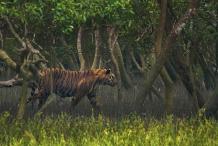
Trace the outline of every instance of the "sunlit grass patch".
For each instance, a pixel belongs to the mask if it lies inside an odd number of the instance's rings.
[[[13,146],[20,145],[40,145],[53,146],[58,145],[62,146],[66,145],[84,145],[88,146],[111,145],[150,145],[154,146],[167,145],[179,145],[183,146],[196,145],[218,145],[218,125],[215,120],[197,119],[174,119],[170,116],[162,120],[148,119],[144,119],[136,115],[132,115],[115,121],[105,117],[100,117],[96,119],[92,117],[81,117],[73,118],[64,113],[55,117],[50,116],[43,118],[36,117],[22,122],[18,122],[9,120],[9,113],[3,113],[0,117],[0,145],[9,145]]]

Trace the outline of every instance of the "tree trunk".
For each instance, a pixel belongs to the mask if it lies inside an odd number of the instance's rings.
[[[167,0],[161,0],[160,5],[160,9],[161,9],[159,21],[160,21],[157,33],[156,33],[157,35],[155,43],[155,56],[157,57],[161,54],[162,48],[162,43],[163,37],[165,30],[164,32],[166,17],[166,12],[167,4]]]
[[[216,39],[216,45],[215,43],[216,49],[216,69],[218,72],[218,35]],[[218,23],[217,25],[217,30],[218,28]]]
[[[75,54],[77,53],[73,51],[72,54],[71,56],[70,54],[69,64],[70,62],[70,68],[74,68],[78,69],[79,67]],[[63,35],[62,37],[61,35],[60,40],[62,44],[65,48],[70,49],[70,47],[67,43]]]
[[[118,64],[119,69],[122,83],[126,89],[130,88],[132,87],[132,83],[130,78],[126,70],[124,65],[122,53],[118,42],[117,39],[118,39],[118,35],[115,30],[115,28],[112,33],[113,33],[113,40],[114,38],[113,43],[114,41],[113,53],[115,57]]]
[[[214,117],[216,114],[218,110],[218,87],[217,85],[213,93],[209,98],[208,96],[208,99],[204,106],[203,105],[203,109],[205,109],[205,113],[204,113],[206,117]]]
[[[0,59],[5,62],[8,66],[14,70],[16,70],[17,66],[17,65],[8,55],[4,50],[0,49]]]
[[[166,114],[170,114],[172,113],[173,97],[173,90],[174,90],[173,86],[173,82],[170,77],[165,68],[163,68],[160,74],[165,86],[165,101],[164,99],[165,112]]]
[[[155,55],[157,59],[160,55],[162,51],[162,47],[163,37],[165,30],[164,32],[166,18],[167,0],[162,0],[158,3],[160,3],[161,14],[160,15],[160,22],[159,27],[157,32],[157,36],[155,44]],[[173,82],[168,73],[166,69],[164,68],[163,68],[160,74],[163,80],[165,87],[165,112],[168,114],[172,113],[172,109],[173,95],[172,96],[173,90]]]
[[[112,27],[108,27],[107,30],[108,28],[108,36],[109,34],[108,41],[108,45],[110,53],[111,60],[112,62],[112,66],[114,67],[115,73],[118,83],[117,87],[118,91],[118,102],[120,103],[122,99],[121,88],[121,77],[118,63],[116,59],[113,51],[115,46],[115,42],[116,40],[114,38],[114,29],[116,28]]]
[[[207,98],[207,102],[205,104],[203,108],[205,109],[205,113],[206,117],[214,117],[216,114],[218,110],[218,81],[216,81],[215,85],[216,83],[216,85],[215,89],[212,95],[210,96],[212,97]],[[216,53],[216,68],[218,65],[218,35],[216,35],[216,43],[215,45],[216,49],[215,47],[216,51],[215,49]],[[216,24],[216,28],[218,29],[218,24]],[[217,74],[216,77],[217,79]],[[217,11],[218,13],[218,10]]]
[[[94,69],[98,68],[100,63],[101,54],[101,50],[102,44],[101,46],[102,41],[101,43],[102,39],[100,34],[100,30],[99,25],[96,26],[95,35],[95,54],[92,66],[91,68]]]
[[[0,29],[0,40],[1,44],[0,42],[0,48],[4,48],[4,40],[3,35]]]
[[[7,82],[2,82],[3,84],[2,83],[3,86],[8,84],[9,86],[13,86],[17,85],[22,84],[22,89],[19,101],[18,109],[16,117],[19,121],[23,118],[25,110],[26,102],[27,90],[29,83],[27,83],[37,76],[33,73],[38,73],[38,67],[39,67],[41,63],[47,63],[47,61],[44,56],[40,53],[40,51],[34,48],[29,39],[25,36],[24,40],[23,38],[19,36],[11,22],[7,16],[3,16],[3,18],[7,23],[9,27],[9,29],[13,35],[18,41],[21,44],[22,48],[18,50],[20,51],[19,58],[20,56],[20,61],[21,62],[17,63],[14,61],[8,56],[6,52],[1,49],[0,50],[0,59],[2,60],[19,75],[20,75],[20,79],[18,75],[13,79]],[[25,24],[25,34],[27,34],[27,28]],[[36,58],[33,56],[39,56],[37,57],[38,59],[37,60],[33,59]]]
[[[26,104],[27,98],[26,100],[27,97],[28,85],[27,81],[23,81],[21,92],[21,94],[19,100],[18,108],[17,115],[16,116],[17,120],[22,120],[24,116],[25,112]]]
[[[173,27],[165,42],[163,46],[162,52],[159,56],[149,72],[144,74],[146,80],[145,85],[145,89],[141,96],[138,96],[137,102],[138,100],[139,104],[139,105],[143,106],[143,98],[140,97],[144,97],[145,98],[147,94],[150,90],[152,86],[153,83],[159,74],[168,58],[170,54],[172,49],[172,45],[176,40],[177,36],[179,35],[181,31],[184,27],[187,22],[195,13],[195,8],[196,4],[195,0],[193,0],[190,2],[190,6],[184,15],[178,21]]]
[[[78,55],[80,63],[80,70],[85,70],[87,68],[86,63],[85,56],[84,58],[84,53],[82,47],[82,43],[83,29],[84,29],[83,26],[80,26],[78,31],[77,40],[77,47]]]

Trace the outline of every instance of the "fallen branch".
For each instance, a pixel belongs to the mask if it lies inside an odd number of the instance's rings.
[[[0,81],[0,88],[7,87],[19,86],[23,85],[22,84],[23,79],[20,78],[16,75],[15,77],[9,80],[5,81]]]

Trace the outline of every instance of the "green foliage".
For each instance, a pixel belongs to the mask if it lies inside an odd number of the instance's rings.
[[[131,14],[133,15],[127,15],[129,16],[125,18],[125,25],[122,25],[122,27],[120,30],[120,36],[124,36],[122,37],[126,39],[126,41],[134,45],[134,48],[138,50],[135,51],[140,51],[141,53],[146,54],[150,48],[152,48],[153,43],[155,39],[155,30],[158,25],[160,11],[156,0],[148,0],[150,1],[144,0],[135,0],[131,2],[133,14],[132,12]]]
[[[54,22],[64,30],[61,30],[65,33],[71,32],[73,28],[79,25],[87,23],[91,23],[92,20],[94,20],[98,23],[103,22],[108,23],[116,25],[126,24],[127,17],[129,17],[129,15],[133,13],[132,9],[131,8],[131,4],[129,0],[115,0],[111,1],[93,0],[84,0],[80,1],[72,0],[61,0],[63,1],[58,1],[54,4],[54,8],[52,8],[52,12],[54,15]]]
[[[76,27],[82,24],[87,24],[94,20],[99,23],[103,22],[112,24],[117,25],[131,24],[131,22],[125,23],[131,15],[134,14],[130,0],[113,0],[109,1],[95,0],[58,0],[38,1],[34,1],[24,2],[15,0],[13,1],[4,1],[0,3],[0,14],[10,16],[28,24],[40,23],[44,23],[46,25],[52,25],[54,31],[59,31],[66,33],[70,33]]]
[[[170,116],[166,119],[161,121],[153,120],[146,120],[134,115],[114,121],[109,119],[100,117],[97,119],[84,117],[72,118],[65,114],[60,115],[57,117],[46,117],[44,120],[38,117],[19,123],[15,121],[9,123],[9,113],[3,113],[0,118],[0,128],[1,132],[0,137],[0,143],[3,145],[53,145],[99,145],[153,145],[151,146],[160,145],[179,145],[183,146],[196,145],[217,145],[218,127],[217,121],[210,120],[188,119],[190,120],[178,119],[174,119]]]

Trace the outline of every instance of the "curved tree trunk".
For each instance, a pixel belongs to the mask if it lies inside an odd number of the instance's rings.
[[[126,70],[124,65],[122,53],[118,42],[118,35],[116,31],[116,28],[114,27],[112,27],[110,31],[112,47],[112,53],[113,53],[115,58],[118,65],[119,70],[120,72],[120,76],[122,84],[127,89],[131,87],[132,87],[131,79],[130,78]]]
[[[196,111],[204,105],[205,101],[204,97],[201,94],[200,90],[196,85],[198,84],[194,77],[193,73],[192,64],[193,61],[190,60],[195,57],[191,56],[189,57],[190,59],[186,61],[185,61],[186,59],[181,57],[181,52],[178,52],[181,50],[177,50],[177,54],[176,52],[173,57],[174,61],[174,66],[182,82],[189,93],[191,98],[190,97],[190,102],[194,103],[193,104],[194,110]],[[192,56],[194,52],[192,52],[191,54]]]
[[[121,78],[121,80],[125,88],[127,89],[132,87],[132,82],[125,68],[122,54],[119,44],[117,40],[114,41],[116,41],[115,44],[113,51],[114,54],[118,64],[120,72]],[[118,34],[115,34],[115,37],[116,38],[119,36],[116,36]]]
[[[96,26],[95,35],[95,54],[93,62],[91,69],[95,69],[99,67],[101,55],[101,50],[102,44],[101,46],[102,40],[102,38],[101,38],[99,25]]]
[[[114,49],[115,42],[116,40],[114,38],[114,29],[116,28],[112,27],[109,27],[107,28],[108,32],[108,45],[110,53],[110,55],[112,63],[113,66],[115,71],[116,77],[118,81],[117,90],[118,88],[118,101],[120,104],[121,99],[122,101],[121,85],[121,76],[118,63],[116,59],[113,51]]]
[[[174,88],[172,87],[174,87],[173,82],[168,73],[166,69],[164,68],[163,68],[160,74],[160,75],[163,80],[165,87],[165,101],[164,99],[165,112],[166,114],[170,114],[172,113],[173,99],[173,92]]]
[[[214,90],[214,93],[210,96],[212,97],[207,98],[207,101],[203,107],[205,109],[205,113],[206,117],[214,117],[216,114],[218,110],[218,86],[217,75],[216,78],[216,86]],[[215,46],[216,48],[215,47],[216,51],[216,64],[218,67],[218,37],[216,34],[216,42]],[[218,24],[217,23],[216,28],[218,28]],[[218,10],[217,11],[218,13]]]
[[[80,63],[80,70],[85,70],[87,68],[86,63],[86,62],[83,52],[84,54],[82,47],[82,43],[83,29],[84,29],[83,26],[80,26],[78,31],[77,40],[77,47],[78,55]]]
[[[159,3],[161,11],[159,21],[160,21],[158,29],[157,34],[155,45],[155,56],[157,59],[160,55],[162,51],[162,48],[163,36],[165,32],[164,30],[165,26],[166,17],[167,1],[168,0],[161,0]],[[172,113],[172,109],[173,95],[173,82],[168,73],[165,67],[161,70],[160,75],[164,83],[165,87],[165,105],[165,112],[168,114]]]
[[[72,52],[72,55],[70,55],[69,63],[71,64],[70,67],[73,68],[77,68],[78,70],[79,66],[78,63],[76,59],[75,54],[77,52]],[[62,44],[65,48],[70,49],[70,47],[67,43],[64,37],[65,36],[62,36],[59,38]]]
[[[192,0],[188,9],[184,15],[178,21],[173,27],[165,42],[163,46],[162,52],[157,59],[155,63],[152,67],[150,71],[144,75],[146,80],[145,85],[145,89],[141,96],[138,96],[137,102],[143,107],[143,98],[140,97],[144,97],[145,98],[147,94],[151,89],[153,83],[159,74],[168,58],[172,49],[172,45],[176,40],[181,31],[184,27],[189,19],[195,14],[196,8],[195,10],[196,5],[196,1],[194,0]]]
[[[218,110],[218,87],[217,85],[213,93],[209,98],[208,96],[208,99],[204,106],[203,105],[203,109],[205,109],[205,113],[204,113],[206,117],[214,117],[216,114]]]

